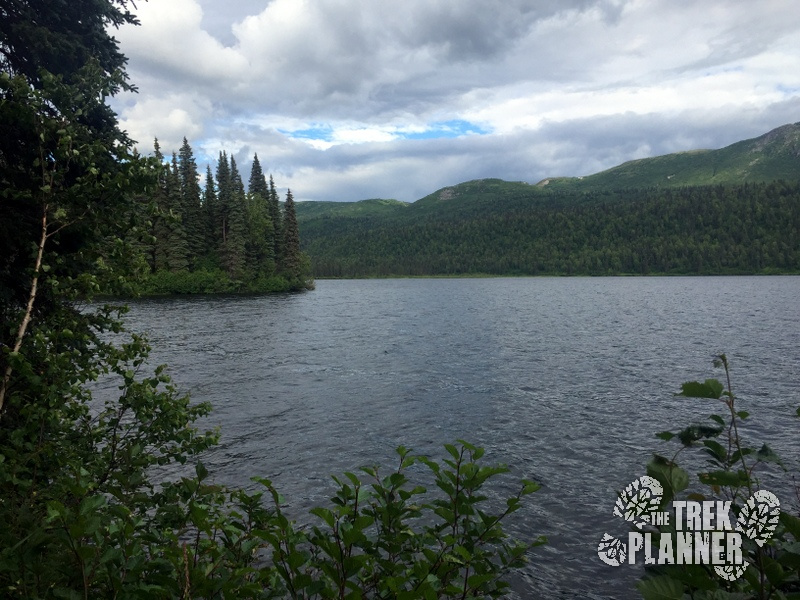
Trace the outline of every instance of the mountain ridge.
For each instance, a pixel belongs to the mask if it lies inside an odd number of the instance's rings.
[[[758,137],[739,141],[719,149],[696,149],[628,161],[606,170],[584,177],[561,177],[545,179],[536,184],[542,187],[549,186],[572,191],[581,191],[585,189],[618,189],[622,187],[637,187],[733,184],[765,182],[780,179],[794,179],[800,177],[800,122],[780,126]]]
[[[591,175],[568,177],[548,177],[534,183],[487,178],[463,182],[441,188],[413,202],[406,202],[390,199],[369,199],[345,202],[323,201],[297,202],[298,218],[306,219],[331,214],[361,217],[393,214],[404,207],[453,199],[464,196],[466,191],[479,185],[497,188],[503,183],[503,196],[512,193],[510,187],[518,188],[513,192],[533,195],[538,192],[577,193],[591,191],[607,191],[635,188],[666,187],[767,182],[782,179],[792,180],[800,179],[800,122],[779,126],[758,137],[739,141],[719,149],[693,149],[652,157],[631,160]]]
[[[690,151],[631,161],[589,177],[550,179],[546,185],[483,178],[442,188],[412,203],[375,199],[353,202],[296,203],[303,249],[310,256],[315,277],[361,277],[474,275],[599,275],[800,273],[800,123],[778,128],[763,135],[716,150]]]

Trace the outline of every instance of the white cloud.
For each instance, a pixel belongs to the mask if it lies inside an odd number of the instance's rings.
[[[200,84],[223,85],[239,81],[247,71],[248,63],[245,57],[234,49],[225,47],[200,27],[203,11],[195,0],[153,0],[137,4],[137,14],[142,26],[123,26],[117,34],[124,52],[129,56],[134,70],[155,71],[163,76],[166,83],[182,85],[193,81]]]
[[[227,0],[228,20],[218,0],[152,0],[138,5],[142,26],[119,31],[122,50],[130,57],[130,74],[142,93],[116,100],[123,124],[143,148],[156,135],[169,147],[187,136],[198,154],[211,161],[224,148],[243,164],[256,152],[290,183],[298,198],[354,199],[386,195],[412,201],[417,190],[432,191],[431,187],[489,175],[525,181],[555,174],[585,174],[642,154],[733,142],[796,119],[800,95],[800,15],[792,0],[707,0],[538,0],[408,0],[404,2],[337,0]],[[464,121],[478,125],[486,135],[460,135],[453,139],[406,139],[411,133],[436,132],[436,124]],[[454,135],[440,127],[442,137]]]
[[[166,153],[179,149],[183,138],[196,139],[203,134],[205,120],[211,111],[211,105],[206,99],[178,93],[170,93],[163,97],[144,97],[129,106],[118,109],[121,127],[126,130],[131,138],[137,141],[140,152],[152,151],[152,144],[155,137],[159,138],[160,144]]]

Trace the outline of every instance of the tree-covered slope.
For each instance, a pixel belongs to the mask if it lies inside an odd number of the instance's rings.
[[[299,203],[297,212],[306,252],[310,255],[316,277],[475,274],[748,273],[800,271],[800,124],[784,126],[753,140],[747,140],[719,150],[681,153],[631,162],[590,177],[552,180],[546,185],[488,179],[467,182],[441,189],[409,205],[389,200],[371,200],[354,203]]]
[[[717,150],[696,150],[631,161],[605,171],[585,177],[555,178],[543,180],[537,185],[553,189],[580,191],[651,187],[677,187],[691,185],[735,184],[772,181],[782,179],[792,180],[800,178],[800,122],[782,126],[754,139],[741,141]]]
[[[588,193],[568,198],[550,197],[526,204],[518,198],[506,205],[500,202],[483,213],[471,212],[447,219],[431,214],[414,219],[371,219],[331,218],[307,222],[302,236],[316,277],[408,276],[481,274],[578,275],[681,273],[718,274],[800,272],[800,183],[781,183]]]
[[[355,202],[338,202],[310,201],[297,203],[296,210],[299,219],[308,220],[325,216],[368,217],[374,216],[385,217],[397,214],[410,205],[407,203],[390,199],[368,199]]]

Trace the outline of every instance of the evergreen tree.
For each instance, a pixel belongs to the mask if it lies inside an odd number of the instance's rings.
[[[256,153],[254,156],[248,187],[248,192],[252,195],[260,195],[266,202],[269,198],[269,191],[263,171]]]
[[[302,271],[302,262],[300,250],[300,243],[299,230],[296,217],[294,201],[291,190],[288,190],[286,200],[284,205],[283,226],[283,252],[281,264],[281,270],[290,282],[296,282],[301,279]]]
[[[223,268],[234,278],[241,276],[245,263],[245,248],[246,212],[244,186],[234,158],[230,157],[230,166],[227,168],[227,157],[223,156],[220,163],[225,162],[226,166],[218,168],[219,202],[223,214],[222,241],[220,248],[220,257]]]
[[[293,200],[289,192],[288,216],[284,216],[272,176],[266,181],[258,156],[254,157],[246,191],[235,159],[224,151],[220,152],[215,177],[209,164],[206,169],[205,189],[201,191],[193,151],[184,137],[179,154],[173,152],[172,160],[166,164],[157,139],[155,143],[155,160],[161,164],[157,184],[153,189],[149,204],[155,207],[150,238],[157,240],[153,245],[141,244],[140,264],[145,261],[151,273],[162,272],[172,273],[202,271],[217,268],[223,269],[229,278],[223,288],[234,289],[246,281],[249,289],[275,289],[282,286],[304,286],[304,279],[310,272],[307,258],[299,252],[299,237]],[[185,293],[190,289],[209,289],[206,283],[186,285],[187,281],[200,282],[202,278],[175,279],[161,277],[148,279],[143,289],[145,293]],[[137,200],[137,205],[145,206],[146,201]],[[282,278],[269,279],[278,273]],[[278,216],[272,219],[276,207]]]
[[[216,173],[217,195],[216,209],[214,212],[214,220],[212,228],[212,236],[216,247],[220,250],[227,240],[228,224],[228,209],[231,203],[230,199],[232,191],[230,172],[230,166],[226,152],[222,151],[219,155]]]
[[[269,190],[256,154],[255,154],[249,181],[249,190],[247,196],[247,219],[246,262],[248,269],[255,273],[270,275],[275,271],[274,243],[275,231],[269,212]]]
[[[179,272],[189,270],[189,246],[183,220],[186,209],[183,203],[183,197],[177,155],[173,153],[171,167],[167,167],[165,195],[167,201],[166,206],[168,210],[167,226],[168,236],[166,240],[167,262],[167,269],[173,272]]]
[[[216,223],[220,213],[217,193],[214,179],[210,165],[207,165],[206,181],[203,202],[203,208],[205,228],[205,237],[204,254],[209,255],[216,256],[217,250]]]
[[[206,232],[207,226],[201,200],[201,191],[196,162],[188,141],[184,136],[179,155],[179,169],[183,208],[182,215],[183,225],[185,230],[191,263],[195,265],[200,257],[204,256],[206,249]]]
[[[274,252],[275,260],[279,261],[282,254],[283,241],[281,212],[279,199],[272,175],[269,176],[269,194],[268,199],[269,215],[272,221],[274,230]]]
[[[239,196],[243,199],[245,191],[242,178],[239,172],[237,164],[234,157],[230,156],[230,176],[233,196]]]
[[[156,184],[154,188],[152,200],[154,207],[152,219],[152,233],[153,239],[151,256],[149,261],[151,272],[169,270],[169,239],[170,235],[169,222],[169,202],[167,194],[167,181],[169,174],[169,166],[164,164],[164,158],[157,137],[154,142],[154,157],[160,167]]]

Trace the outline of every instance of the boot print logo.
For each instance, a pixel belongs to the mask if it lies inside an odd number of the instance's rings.
[[[659,511],[663,495],[662,485],[653,477],[643,476],[629,484],[619,495],[612,513],[633,525],[635,529],[629,532],[627,543],[605,532],[600,540],[597,551],[599,557],[604,563],[615,567],[626,563],[635,564],[638,558],[643,558],[646,565],[681,564],[713,564],[716,573],[725,580],[734,581],[743,575],[747,566],[742,550],[742,535],[762,546],[773,536],[780,514],[780,502],[774,494],[765,490],[756,491],[744,504],[734,526],[731,522],[731,501],[672,501],[672,512]],[[669,531],[657,532],[655,527],[673,525]],[[642,530],[649,525],[651,530]]]

